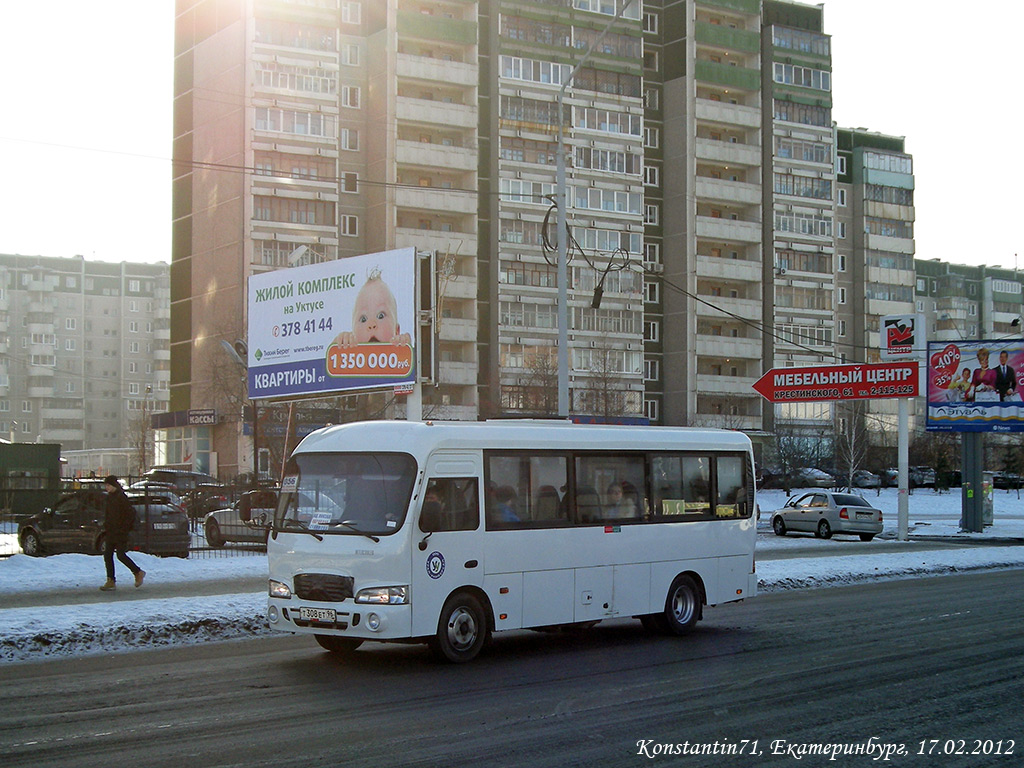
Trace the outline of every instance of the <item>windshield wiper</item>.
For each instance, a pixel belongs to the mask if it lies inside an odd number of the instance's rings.
[[[323,536],[316,532],[305,527],[298,519],[286,518],[280,521],[283,526],[292,527],[288,524],[292,524],[299,532],[306,533],[314,537],[319,541],[323,541]]]
[[[370,534],[361,530],[353,523],[349,521],[343,521],[339,522],[333,522],[329,525],[333,526],[343,526],[360,534],[370,539],[376,543],[380,541],[379,537]]]

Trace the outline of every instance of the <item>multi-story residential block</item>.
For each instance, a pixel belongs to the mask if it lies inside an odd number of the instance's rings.
[[[842,360],[853,362],[874,362],[880,359],[880,324],[885,315],[914,313],[914,181],[912,157],[905,152],[904,139],[858,129],[837,129],[838,180],[837,197],[838,252],[836,312],[838,351]],[[897,401],[877,399],[864,408],[871,416],[876,431],[896,435]]]
[[[779,368],[836,362],[836,240],[838,234],[835,221],[836,183],[831,86],[831,38],[823,32],[823,6],[809,6],[782,0],[767,0],[763,4],[764,28],[762,36],[764,139],[764,195],[766,215],[764,223],[765,250],[763,323],[770,332],[764,334],[764,359],[773,367]],[[792,428],[816,430],[830,427],[833,406],[827,403],[786,403],[765,407],[766,426],[772,427],[777,419]]]
[[[961,265],[932,259],[914,261],[916,311],[925,315],[930,341],[952,341],[1011,338],[1019,338],[1022,334],[1021,329],[1024,295],[1024,275],[1014,269],[997,267]]]
[[[662,423],[715,425],[756,430],[761,424],[761,401],[751,387],[762,371],[763,353],[759,325],[763,316],[763,255],[762,134],[761,17],[759,0],[731,2],[691,1],[664,4],[660,20],[664,45],[660,64],[661,84],[653,85],[650,100],[656,102],[664,141],[656,186],[663,197],[663,221],[659,253],[664,267],[662,316],[647,320],[660,340],[663,354]]]
[[[0,436],[21,442],[56,442],[66,451],[130,448],[136,442],[152,455],[148,415],[167,408],[170,381],[169,346],[170,331],[169,272],[167,264],[107,263],[82,259],[2,254],[0,258]]]
[[[902,188],[873,166],[863,191],[839,169],[832,118],[830,37],[823,31],[822,6],[779,0],[423,0],[177,0],[171,369],[171,414],[213,408],[218,414],[209,427],[173,417],[182,445],[203,441],[224,473],[251,467],[252,445],[242,426],[243,375],[221,344],[245,336],[246,279],[260,271],[408,246],[437,254],[436,379],[424,394],[424,414],[438,419],[557,413],[558,292],[555,230],[559,144],[564,147],[569,228],[568,340],[570,412],[607,418],[646,417],[653,423],[769,429],[777,418],[819,426],[832,418],[829,409],[772,408],[751,387],[766,368],[836,361],[850,342],[863,346],[873,315],[894,302],[873,289],[866,301],[851,278],[889,286],[883,274],[890,254],[913,255],[909,226],[890,234],[888,202],[871,198],[875,187]],[[870,161],[869,144],[852,144],[849,162]],[[879,231],[860,232],[861,218]],[[401,415],[400,400],[385,413]]]

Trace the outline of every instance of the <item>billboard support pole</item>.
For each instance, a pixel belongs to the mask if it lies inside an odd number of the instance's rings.
[[[965,432],[961,434],[962,450],[962,506],[961,529],[966,532],[983,533],[983,529],[983,445],[983,432]]]
[[[908,494],[909,482],[909,398],[898,398],[898,541],[907,541],[909,532],[909,498]]]
[[[422,421],[422,385],[418,380],[413,386],[412,392],[407,396],[406,403],[406,417],[408,421]]]

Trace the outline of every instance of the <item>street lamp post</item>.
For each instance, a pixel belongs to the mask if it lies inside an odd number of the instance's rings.
[[[557,224],[558,255],[557,276],[559,289],[558,294],[557,315],[559,328],[558,339],[558,415],[566,419],[569,415],[568,350],[568,270],[567,265],[568,255],[567,192],[563,109],[566,89],[582,66],[587,61],[594,50],[634,0],[625,0],[612,19],[591,44],[586,52],[564,80],[557,94],[557,113],[558,127],[556,157],[556,202],[558,211]]]

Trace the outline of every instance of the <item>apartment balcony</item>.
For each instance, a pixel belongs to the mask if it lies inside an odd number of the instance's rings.
[[[756,300],[735,298],[703,294],[700,298],[715,306],[710,307],[700,302],[696,304],[698,317],[707,317],[719,320],[723,317],[719,309],[747,320],[760,323],[761,321],[762,301]]]
[[[437,168],[454,171],[477,171],[477,152],[471,149],[405,140],[398,140],[396,144],[396,160],[399,165],[406,165]]]
[[[710,428],[722,428],[734,430],[753,431],[762,429],[762,421],[760,416],[751,416],[729,415],[706,413],[698,411],[696,415],[700,423]]]
[[[158,329],[153,332],[154,338],[158,340],[163,340],[169,342],[171,336],[169,327],[164,329]]]
[[[400,208],[415,209],[437,213],[451,213],[473,215],[477,214],[478,204],[476,195],[441,188],[429,187],[419,187],[415,188],[401,187],[394,190],[394,197],[395,205]]]
[[[478,367],[475,363],[457,362],[438,362],[438,377],[441,384],[472,386],[477,385]]]
[[[762,343],[760,339],[739,338],[724,336],[698,334],[696,338],[697,344],[697,356],[702,357],[717,357],[735,359],[741,359],[760,360],[762,355]]]
[[[40,415],[43,420],[50,419],[84,419],[84,407],[80,408],[41,408]]]
[[[445,298],[450,299],[455,299],[476,300],[477,296],[478,286],[477,280],[475,276],[460,275],[442,283]]]
[[[466,255],[475,254],[477,249],[477,237],[476,232],[444,231],[399,227],[395,227],[395,248],[413,247],[422,250],[436,250],[445,253],[451,251]]]
[[[698,98],[696,102],[695,114],[697,122],[710,122],[738,126],[751,129],[760,128],[761,122],[761,112],[759,108]]]
[[[55,394],[54,386],[51,384],[46,386],[40,385],[30,385],[27,389],[27,396],[30,398],[52,398]]]
[[[477,65],[408,54],[398,53],[397,58],[396,74],[400,78],[406,78],[475,88],[478,84],[479,72]]]
[[[437,329],[438,337],[439,341],[468,342],[474,342],[477,338],[478,323],[475,319],[453,318],[442,318]]]
[[[738,281],[760,283],[762,279],[762,265],[758,262],[702,256],[696,260],[697,277],[719,280]]]
[[[695,144],[695,151],[696,159],[709,161],[732,165],[741,165],[751,167],[761,166],[761,147],[754,145],[740,144],[705,138],[697,138]]]
[[[914,239],[871,234],[865,234],[865,249],[872,250],[884,251],[907,254],[915,254],[915,243]]]
[[[700,176],[696,180],[695,190],[697,198],[701,200],[711,200],[744,205],[760,205],[762,188],[757,184]]]
[[[700,238],[729,242],[756,243],[761,243],[761,223],[701,216],[696,216],[696,236]]]
[[[404,122],[430,124],[449,128],[476,129],[478,122],[478,107],[438,101],[434,101],[402,96],[398,96],[396,100],[396,116],[399,121]]]
[[[253,175],[251,179],[250,194],[284,197],[304,200],[313,199],[335,202],[339,200],[337,179],[326,180],[307,178],[296,178],[285,176]]]
[[[752,377],[718,375],[697,373],[697,385],[701,395],[757,396],[758,396],[752,385],[758,380]]]
[[[155,349],[152,353],[153,359],[159,361],[170,361],[171,357],[170,349]]]

